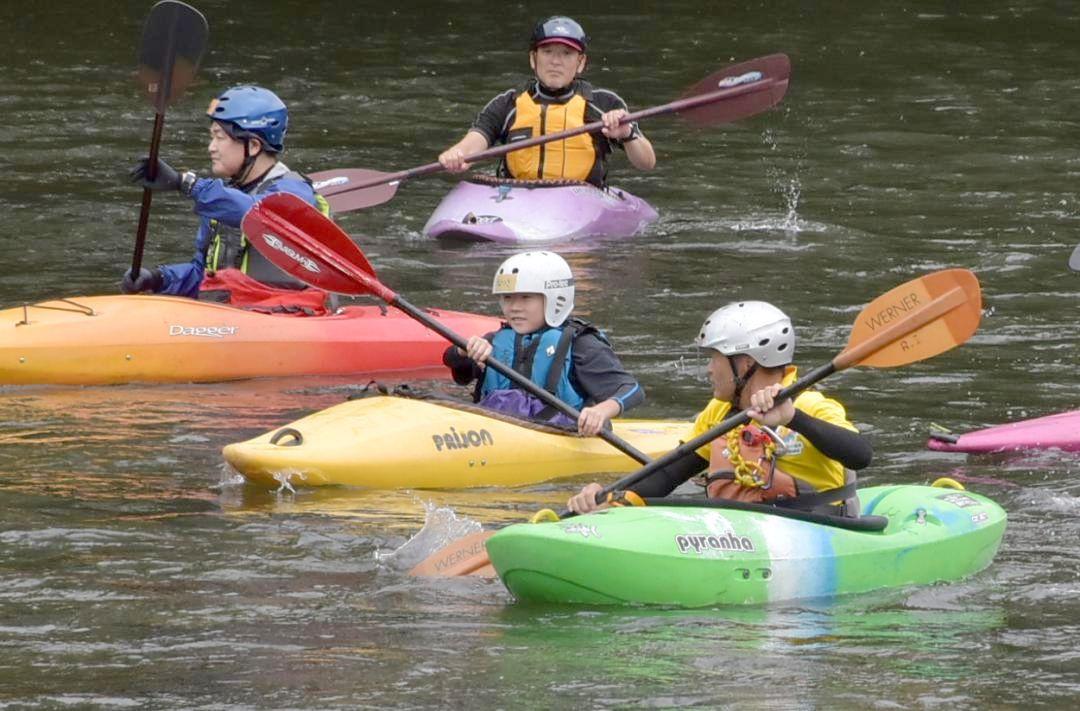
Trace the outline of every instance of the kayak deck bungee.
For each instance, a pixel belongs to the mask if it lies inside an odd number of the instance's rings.
[[[645,201],[623,190],[615,188],[600,189],[588,183],[576,181],[548,181],[486,180],[477,176],[460,183],[445,196],[423,228],[423,235],[444,240],[485,241],[509,244],[546,243],[596,237],[625,237],[637,234],[658,217],[655,209]]]
[[[1025,450],[1058,449],[1063,451],[1080,452],[1080,409],[1048,416],[1003,424],[959,435],[938,431],[932,431],[927,446],[932,450],[949,452],[986,453]]]
[[[448,342],[405,314],[379,306],[347,306],[328,316],[271,315],[182,297],[143,295],[64,298],[0,311],[0,384],[58,384],[85,385],[139,382],[209,382],[272,376],[368,374],[416,370],[439,366]],[[436,313],[438,318],[465,335],[479,335],[499,328],[498,318],[445,311]]]
[[[518,601],[599,605],[657,605],[689,608],[763,603],[865,592],[877,589],[961,579],[990,565],[1007,525],[1005,511],[990,499],[971,492],[925,486],[871,486],[858,492],[864,517],[858,521],[751,504],[731,503],[676,505],[657,499],[648,506],[614,508],[557,522],[512,525],[494,534],[486,544],[494,569]]]
[[[309,416],[245,442],[227,445],[222,453],[230,465],[252,482],[269,487],[342,485],[386,489],[415,488],[465,488],[495,486],[522,486],[557,478],[599,473],[631,471],[641,465],[602,440],[528,422],[462,403],[389,396],[378,396],[348,401]],[[671,450],[691,432],[689,421],[615,420],[614,433],[653,457]]]

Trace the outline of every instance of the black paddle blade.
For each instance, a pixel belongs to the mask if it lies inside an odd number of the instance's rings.
[[[395,194],[400,183],[394,180],[395,174],[366,169],[342,169],[322,171],[310,174],[314,189],[327,199],[333,211],[339,213],[375,206],[389,201]]]
[[[162,0],[153,6],[145,22],[138,55],[138,81],[146,97],[155,108],[157,114],[163,114],[167,106],[186,89],[194,79],[206,47],[208,35],[208,26],[205,17],[191,6],[177,0]]]
[[[1069,261],[1069,268],[1074,271],[1080,272],[1080,245],[1078,245],[1071,255]]]
[[[791,64],[787,55],[781,53],[758,58],[724,68],[695,84],[683,96],[683,101],[720,91],[744,88],[746,93],[696,107],[679,110],[679,115],[698,126],[732,122],[758,114],[778,104],[786,94],[790,78]]]

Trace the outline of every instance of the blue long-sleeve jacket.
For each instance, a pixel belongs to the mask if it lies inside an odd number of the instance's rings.
[[[258,194],[253,195],[236,188],[226,186],[221,179],[202,178],[196,181],[191,193],[194,204],[194,212],[201,218],[195,241],[195,254],[190,262],[159,266],[162,276],[162,286],[158,293],[196,298],[205,273],[208,248],[212,234],[211,219],[232,227],[239,228],[245,213],[259,200],[278,191],[296,195],[316,206],[315,194],[310,184],[302,180],[285,177],[274,182]],[[257,183],[251,189],[258,187]]]

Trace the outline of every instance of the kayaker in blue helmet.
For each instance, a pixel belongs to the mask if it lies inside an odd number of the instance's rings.
[[[460,172],[471,168],[463,159],[496,144],[508,144],[531,137],[554,133],[600,120],[606,124],[601,134],[587,134],[509,153],[499,164],[497,174],[502,177],[526,180],[582,180],[603,188],[606,181],[607,159],[615,147],[624,150],[631,163],[638,169],[649,170],[655,166],[656,158],[653,148],[636,123],[619,126],[619,119],[628,113],[625,101],[612,91],[593,86],[579,77],[587,66],[588,37],[581,25],[568,17],[556,16],[539,22],[531,35],[528,57],[535,76],[525,84],[499,94],[484,107],[465,136],[439,156],[439,162],[450,172]]]
[[[497,269],[491,293],[498,295],[506,322],[499,331],[469,338],[465,352],[453,345],[445,351],[443,361],[451,370],[455,382],[462,385],[475,381],[474,401],[493,410],[553,424],[575,426],[582,435],[596,435],[610,420],[644,401],[644,391],[634,377],[625,371],[605,336],[588,322],[572,316],[575,290],[571,268],[561,256],[548,251],[532,251],[511,256]],[[483,364],[493,355],[581,412],[576,423],[530,394],[517,388],[509,379]]]
[[[708,497],[788,506],[857,516],[853,474],[848,471],[866,468],[872,459],[872,447],[847,417],[844,406],[814,390],[805,391],[792,400],[774,401],[778,392],[798,379],[793,363],[795,335],[791,321],[779,308],[760,300],[731,303],[713,312],[705,321],[696,338],[696,345],[710,355],[708,370],[714,397],[696,419],[691,438],[704,433],[733,413],[747,408],[754,422],[736,429],[635,484],[624,498],[635,504],[635,497],[663,497],[699,473]],[[571,510],[582,514],[596,509],[595,497],[602,487],[596,483],[587,485],[567,503]]]
[[[262,284],[279,289],[302,290],[306,286],[280,270],[249,245],[240,230],[242,218],[255,201],[275,192],[285,192],[297,195],[328,214],[329,209],[325,201],[314,192],[310,180],[289,168],[279,157],[283,150],[288,126],[288,112],[285,104],[272,91],[256,86],[235,86],[214,98],[206,112],[211,124],[208,149],[213,177],[198,177],[194,171],[179,172],[164,160],[158,159],[156,178],[152,181],[147,178],[147,158],[142,159],[131,172],[133,181],[154,190],[178,192],[194,201],[194,211],[201,219],[195,242],[195,255],[190,262],[141,269],[137,276],[126,271],[121,285],[124,293],[150,292],[198,298],[206,272],[235,269]]]

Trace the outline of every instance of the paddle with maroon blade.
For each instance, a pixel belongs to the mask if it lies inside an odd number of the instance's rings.
[[[667,114],[678,114],[700,127],[721,123],[729,123],[758,114],[779,103],[787,91],[790,75],[790,60],[785,54],[775,54],[730,66],[715,73],[697,83],[679,100],[628,114],[619,122],[624,124]],[[315,189],[327,199],[333,210],[339,213],[375,206],[390,201],[403,181],[444,171],[440,163],[435,162],[407,170],[391,173],[362,169],[350,169],[323,171],[311,174]],[[501,157],[511,152],[587,133],[597,133],[604,127],[601,121],[597,121],[579,127],[491,148],[466,157],[466,163],[475,163]]]
[[[155,179],[166,109],[193,81],[206,46],[208,34],[208,26],[204,16],[192,7],[176,0],[162,0],[153,6],[146,20],[140,44],[137,80],[146,97],[155,108],[155,118],[148,158],[147,179]],[[131,273],[136,276],[141,268],[153,192],[149,187],[144,189],[132,262]]]
[[[327,291],[352,295],[370,294],[399,309],[460,348],[465,349],[466,340],[424,311],[413,305],[379,281],[373,268],[359,248],[341,228],[305,201],[291,194],[275,193],[256,203],[243,218],[242,229],[252,245],[278,267],[304,282]],[[505,364],[489,357],[487,364],[520,387],[576,421],[580,412]],[[597,435],[640,463],[652,461],[649,457],[609,430],[603,430]]]
[[[977,329],[981,316],[981,290],[973,272],[961,269],[951,269],[929,274],[901,285],[880,296],[861,311],[854,324],[845,349],[829,362],[810,372],[777,394],[776,402],[789,399],[832,374],[854,366],[881,368],[895,367],[921,361],[949,350],[965,342]],[[494,575],[483,543],[495,532],[490,530],[475,533],[457,540],[437,551],[411,570],[410,575],[454,576],[471,574]],[[706,432],[688,441],[637,471],[604,488],[596,495],[599,503],[612,492],[626,489],[658,470],[709,443],[733,429],[750,421],[745,410],[725,419]],[[558,515],[544,509],[533,520],[552,520],[572,515],[566,511]]]

